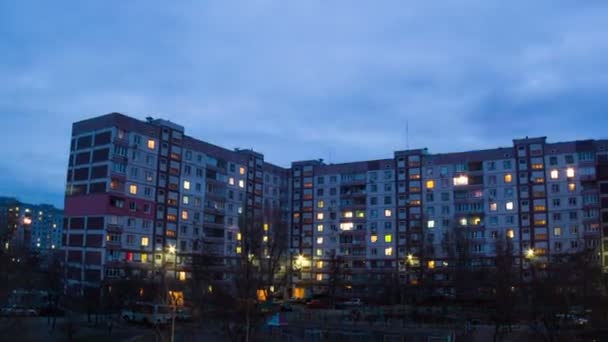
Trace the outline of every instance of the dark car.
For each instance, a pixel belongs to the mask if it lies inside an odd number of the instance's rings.
[[[328,302],[318,299],[314,299],[312,300],[306,304],[306,307],[310,309],[327,309],[330,307]]]

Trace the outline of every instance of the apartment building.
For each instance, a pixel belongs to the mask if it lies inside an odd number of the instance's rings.
[[[115,113],[74,123],[67,178],[64,235],[68,277],[72,285],[95,287],[131,272],[153,278],[172,264],[174,278],[184,280],[190,277],[190,257],[197,253],[209,253],[228,260],[240,253],[239,217],[260,217],[268,223],[268,211],[277,210],[288,228],[295,295],[302,296],[307,292],[324,292],[339,284],[341,293],[372,294],[386,286],[388,281],[418,283],[422,268],[427,276],[448,287],[447,272],[457,257],[464,252],[472,267],[492,267],[501,244],[508,244],[520,267],[522,280],[529,278],[531,261],[550,262],[550,256],[594,248],[599,263],[608,264],[606,236],[608,229],[608,140],[594,140],[548,143],[544,137],[515,139],[510,147],[464,152],[433,154],[425,149],[396,151],[387,159],[335,164],[327,164],[320,160],[297,161],[285,168],[266,162],[262,154],[251,150],[228,150],[188,136],[183,127],[165,120],[139,120]],[[217,272],[216,276],[219,281],[227,275]]]
[[[32,251],[44,254],[60,249],[61,245],[63,218],[63,211],[48,204],[30,204],[21,202],[14,198],[0,198],[0,223],[5,229],[3,233],[3,248],[6,250],[15,250]]]
[[[228,259],[240,253],[238,227],[239,216],[264,220],[268,212],[277,211],[287,220],[289,212],[281,213],[287,203],[287,170],[265,162],[262,154],[249,150],[229,150],[186,136],[184,127],[165,120],[148,118],[142,121],[116,113],[74,123],[67,176],[65,205],[64,244],[68,283],[77,291],[96,290],[113,280],[136,276],[151,279],[168,276],[183,281],[191,276],[191,256],[197,252]],[[267,222],[263,229],[273,229],[272,223]],[[219,280],[226,275],[218,274]]]
[[[10,246],[10,243],[19,223],[19,210],[20,202],[16,198],[8,197],[0,197],[0,230],[1,248],[8,250]]]

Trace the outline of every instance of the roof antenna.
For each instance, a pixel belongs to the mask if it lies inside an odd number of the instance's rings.
[[[410,120],[406,119],[406,150],[409,150],[409,121]]]

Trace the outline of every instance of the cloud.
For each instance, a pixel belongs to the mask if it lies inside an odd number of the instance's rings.
[[[510,146],[512,137],[547,135],[550,141],[605,137],[606,86],[608,82],[608,41],[603,37],[608,3],[588,0],[585,4],[549,1],[446,1],[438,2],[388,1],[368,3],[309,1],[293,2],[256,0],[239,2],[211,1],[182,1],[171,3],[156,1],[56,2],[34,1],[2,2],[0,8],[0,123],[8,134],[0,135],[0,145],[9,146],[1,163],[0,190],[27,198],[53,197],[59,205],[63,187],[71,122],[116,111],[142,118],[147,116],[164,117],[185,126],[188,134],[226,147],[251,147],[265,154],[267,160],[287,167],[294,160],[321,158],[335,162],[391,157],[396,149],[426,147],[433,153]],[[409,140],[404,132],[409,125]]]

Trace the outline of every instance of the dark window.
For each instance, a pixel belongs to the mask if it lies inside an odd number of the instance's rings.
[[[600,185],[600,192],[603,194],[608,194],[608,183],[604,183]]]
[[[93,158],[92,162],[96,162],[107,161],[109,158],[109,148],[104,148],[106,149],[102,149],[94,150],[93,153]]]
[[[75,169],[74,174],[74,180],[77,181],[88,180],[89,176],[89,169],[90,168],[87,167],[83,168]]]
[[[86,136],[78,138],[77,143],[77,149],[82,149],[91,147],[92,141],[92,137],[90,136]]]
[[[82,184],[78,185],[68,185],[67,188],[66,195],[70,196],[74,196],[86,194],[87,190],[87,185],[85,184]]]
[[[78,247],[82,246],[83,242],[83,235],[81,234],[71,234],[69,237],[69,246],[78,246]]]
[[[70,229],[84,229],[84,222],[85,222],[84,218],[80,217],[74,217],[70,218]]]
[[[79,165],[86,164],[90,163],[90,152],[85,152],[81,153],[78,153],[76,156],[75,165]]]
[[[103,235],[99,234],[95,234],[91,235],[92,234],[87,234],[86,239],[86,246],[89,247],[102,247],[102,239]]]
[[[70,148],[71,151],[74,151],[75,147],[75,139],[71,139]]]
[[[111,137],[111,132],[107,131],[109,132],[104,132],[96,134],[95,137],[95,146],[104,145],[110,143]]]
[[[77,251],[71,250],[69,251],[68,252],[68,262],[76,262],[81,263],[82,261],[82,253],[81,251]]]
[[[108,167],[107,165],[103,165],[101,166],[97,166],[92,168],[91,171],[91,177],[89,178],[93,179],[106,178],[108,174]]]
[[[96,270],[85,270],[85,281],[95,283],[100,281],[101,275],[100,276],[100,271]]]
[[[71,155],[70,153],[68,166],[73,166],[73,161],[74,157],[72,153]]]
[[[124,199],[119,198],[115,197],[111,197],[113,198],[110,198],[110,202],[111,206],[118,208],[123,208],[124,206]]]
[[[106,182],[98,182],[96,183],[91,183],[89,187],[89,193],[105,193],[106,191]]]
[[[89,217],[87,221],[87,229],[103,229],[104,223],[104,217]]]
[[[72,177],[72,170],[68,170],[67,175],[67,181],[70,182]]]

